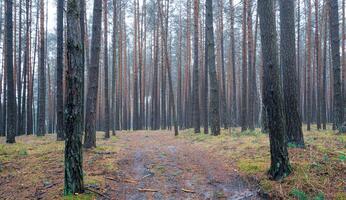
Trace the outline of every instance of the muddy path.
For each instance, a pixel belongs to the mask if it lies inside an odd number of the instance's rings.
[[[169,200],[182,199],[196,199],[200,200],[209,199],[230,199],[234,200],[259,199],[255,188],[244,181],[234,169],[230,165],[225,163],[225,158],[217,157],[207,151],[207,149],[201,146],[195,145],[188,141],[174,137],[170,132],[153,132],[137,131],[139,132],[120,133],[118,144],[122,146],[117,163],[118,169],[107,178],[106,185],[106,194],[113,199],[130,200],[158,200],[165,199]]]

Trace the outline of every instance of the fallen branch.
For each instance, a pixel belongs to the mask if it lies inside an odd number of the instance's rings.
[[[184,192],[189,193],[195,193],[195,191],[190,190],[182,188],[181,190]]]
[[[129,179],[120,180],[116,178],[109,177],[105,177],[106,179],[119,182],[131,183],[136,184],[138,183],[138,181]]]
[[[158,190],[152,189],[146,189],[138,188],[138,191],[141,192],[158,192]]]
[[[111,198],[99,192],[87,187],[85,187],[85,190],[87,190],[94,193],[107,199],[111,199]]]

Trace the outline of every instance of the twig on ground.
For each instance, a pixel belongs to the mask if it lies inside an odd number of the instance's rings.
[[[141,192],[158,192],[158,190],[152,189],[148,189],[138,188],[138,191]]]
[[[190,190],[182,188],[181,190],[184,192],[189,193],[195,193],[195,191]]]
[[[103,197],[107,199],[112,199],[106,195],[103,194],[90,188],[86,187],[85,186],[85,190],[87,190],[96,194],[98,194],[98,195]]]
[[[119,180],[118,178],[106,177],[105,176],[106,179],[114,181],[120,182],[131,183],[136,184],[139,182],[136,180],[127,179]]]

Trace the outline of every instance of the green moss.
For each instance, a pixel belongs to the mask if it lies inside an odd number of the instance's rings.
[[[242,159],[238,161],[237,165],[240,171],[247,174],[253,174],[265,172],[268,166],[267,162],[266,162],[262,159]]]

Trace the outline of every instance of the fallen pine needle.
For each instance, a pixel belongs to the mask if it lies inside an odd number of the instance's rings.
[[[184,192],[189,193],[195,193],[195,191],[190,190],[182,188],[181,190]]]
[[[141,192],[158,192],[158,190],[152,189],[146,189],[138,188],[138,191]]]

